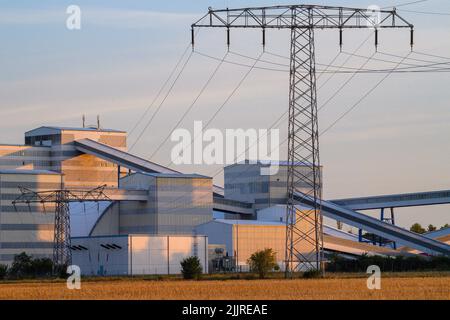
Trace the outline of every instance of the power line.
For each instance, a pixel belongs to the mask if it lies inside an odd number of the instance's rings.
[[[149,111],[157,100],[168,83],[169,81],[172,77],[182,61],[191,46],[190,42],[178,60],[176,64],[170,73],[168,77],[160,88],[157,94],[154,98],[151,103],[146,109],[145,111],[132,128],[133,129],[129,130],[129,135],[131,135],[134,131],[140,124],[147,115]]]
[[[288,111],[285,111],[279,116],[275,122],[274,121],[270,127],[269,125],[269,127],[265,134],[261,137],[260,138],[264,137],[267,135],[268,131],[275,127],[283,118],[287,115]],[[255,145],[259,140],[257,140],[247,147],[245,150],[235,157],[235,161],[240,157],[246,153],[249,149]],[[211,173],[213,178],[223,171],[223,167],[221,167],[221,168],[213,173]]]
[[[410,5],[426,2],[430,0],[416,0],[418,1],[413,1],[404,3],[396,4],[397,5],[383,7],[382,9],[393,8],[393,7],[398,8],[396,7],[408,6]]]
[[[438,58],[449,60],[450,60],[450,57],[440,56],[441,55],[430,54],[422,52],[414,51],[414,53],[421,55],[433,57]]]
[[[334,126],[347,115],[352,111],[369,95],[390,75],[388,74],[380,81],[368,92],[361,98],[348,110],[342,115],[331,125],[325,130],[320,135],[324,134]],[[269,128],[269,130],[275,126],[280,122],[287,113],[287,111],[286,111],[282,113],[282,114]],[[212,176],[213,178],[215,177],[223,171],[223,168],[220,168],[220,169],[214,172]],[[278,145],[278,149],[288,141],[287,137]],[[397,62],[397,66],[401,64],[404,60],[408,59],[409,55],[402,57],[403,61]],[[244,152],[237,156],[237,158],[241,156],[241,155],[249,150],[249,148],[253,146],[254,145],[250,145]],[[275,148],[272,148],[271,152],[273,152]]]
[[[342,65],[341,66],[337,66],[332,64],[325,64],[316,62],[315,64],[321,66],[326,66],[325,70],[320,70],[319,68],[319,71],[324,71],[328,70],[329,67],[346,69],[351,70],[359,70],[359,68],[351,67],[346,67]],[[284,64],[262,59],[260,61],[264,63],[280,66],[289,67],[289,64]],[[238,56],[253,60],[255,60],[255,58],[239,53],[230,51],[230,53]],[[264,51],[268,54],[272,55],[289,60],[290,58],[278,54],[272,53],[268,51]],[[334,63],[335,59],[339,56],[339,52],[333,60]]]
[[[288,110],[285,110],[275,121],[269,127],[265,134],[262,137],[266,136],[269,130],[273,128],[288,114]],[[247,147],[241,154],[237,155],[236,159],[240,157],[244,154],[260,140],[257,140]],[[327,69],[329,66],[333,64],[340,54],[340,52],[338,52],[336,56],[330,62],[325,69]],[[223,171],[223,168],[219,168],[219,170],[215,171],[212,176],[213,178]],[[321,73],[318,77],[318,80],[322,75]],[[271,153],[273,150],[272,148]],[[264,52],[267,53],[267,51]],[[281,143],[280,146],[282,145]]]
[[[405,59],[423,62],[427,62],[429,64],[423,65],[404,62],[400,64],[407,67],[396,68],[378,69],[371,69],[352,67],[332,66],[341,69],[357,70],[356,74],[357,73],[387,73],[391,72],[398,73],[402,73],[406,72],[405,70],[411,70],[411,72],[430,72],[437,71],[441,72],[450,70],[447,68],[438,67],[441,65],[450,65],[450,62],[441,62],[410,58]],[[368,56],[342,51],[345,55],[366,59],[370,59],[374,61],[378,61],[387,63],[396,64],[399,62],[397,61],[389,60],[377,58],[373,58],[373,55],[369,57]],[[320,74],[326,73],[337,74],[341,74],[354,73],[350,71],[332,70],[319,70]],[[377,53],[390,56],[397,57],[403,59],[405,56],[401,56],[377,51]],[[288,59],[289,58],[274,53],[266,52],[269,54],[275,55],[284,58]],[[412,69],[419,69],[421,68],[431,68],[428,70],[414,70]],[[343,63],[345,64],[349,59],[349,58]]]
[[[161,102],[146,125],[141,131],[139,135],[133,144],[131,145],[130,150],[131,151],[141,138],[152,122],[153,120],[171,92],[177,82],[184,70],[191,58],[193,54],[192,50],[187,59],[184,63],[181,69],[172,83],[169,89]]]
[[[370,39],[370,35],[353,51],[353,55],[354,54],[360,50],[366,42]],[[325,86],[335,75],[335,73],[333,73],[326,81],[319,85],[318,90],[319,90]],[[341,67],[345,65],[351,58],[351,56],[349,56],[341,65]],[[337,69],[340,70],[340,68]]]
[[[341,120],[351,112],[357,107],[359,106],[362,101],[363,101],[377,88],[390,76],[392,72],[388,73],[379,81],[368,91],[354,104],[339,117],[333,122],[323,131],[319,134],[322,135],[324,134],[332,128]],[[401,64],[411,53],[411,51],[402,61],[397,64],[397,66]]]
[[[241,79],[237,85],[227,97],[225,100],[219,107],[208,121],[205,127],[206,129],[209,125],[215,118],[218,114],[239,89],[248,76],[255,67],[259,60],[256,60],[246,73],[244,75]],[[191,146],[198,136],[197,134],[191,141],[189,145],[190,146]],[[261,52],[258,57],[258,59],[261,58],[264,53],[265,52]],[[174,160],[171,160],[170,164],[169,164],[165,166],[169,166],[172,165]],[[183,148],[182,152],[184,153],[185,152],[185,148]],[[177,158],[178,159],[179,158],[179,154]]]
[[[398,68],[397,70],[401,70],[419,68],[438,68],[434,66],[441,65],[450,65],[450,62],[440,62],[423,60],[411,58],[406,59],[411,60],[423,62],[427,62],[429,64],[425,65],[422,65],[404,62],[404,63],[400,64],[407,67]],[[399,62],[397,61],[377,58],[373,58],[374,61],[378,61],[392,64],[396,64]],[[390,56],[402,59],[405,57],[393,54],[377,51],[377,53],[379,53],[383,55]],[[346,52],[342,52],[345,54],[354,56],[360,58],[364,58],[365,60],[367,56],[348,53]],[[388,71],[391,69],[373,69],[369,70],[365,69],[362,71]]]
[[[289,64],[287,64],[279,63],[263,59],[258,60],[261,62],[270,64],[279,66],[288,67],[289,67]],[[232,51],[230,51],[231,54],[242,57],[248,59],[255,60],[257,59],[250,56],[244,54]],[[267,50],[266,53],[268,53]]]
[[[287,69],[277,69],[271,68],[254,66],[253,69],[257,69],[270,71],[283,72],[289,72],[289,70]],[[224,60],[225,63],[243,67],[247,68],[251,68],[253,66],[247,64],[236,62],[228,60]],[[212,59],[217,61],[221,61],[221,59],[202,52],[196,50],[195,53],[201,56]]]
[[[269,128],[269,130],[273,128],[282,118],[288,114],[288,109],[281,114],[281,115]],[[341,52],[338,52],[337,54],[326,67],[325,70],[327,70],[336,60],[339,56]],[[358,51],[367,41],[369,38],[368,36],[354,51],[354,53]],[[253,143],[253,144],[248,147],[239,155],[236,157],[238,158],[243,154],[245,154],[256,142]],[[266,51],[264,52],[267,53],[271,55],[289,59],[290,58],[286,57],[273,53]],[[214,177],[215,177],[224,170],[223,169],[223,168],[218,169],[213,176]],[[350,60],[351,56],[350,56],[338,67],[342,67]],[[335,92],[335,95],[349,82],[347,81],[339,90]],[[278,147],[279,147],[285,143],[288,139],[287,137]],[[318,75],[318,79],[324,74],[322,73]],[[326,83],[332,78],[334,74],[325,82]],[[318,88],[318,92],[323,87],[324,86],[322,86]],[[318,109],[320,110],[325,106],[323,105]],[[271,153],[273,150],[272,148]],[[361,66],[362,67],[365,65]]]
[[[212,117],[208,120],[206,127],[212,122],[217,115],[236,92],[254,68],[251,68],[244,74],[244,75],[241,79],[237,85],[227,97],[226,99],[216,111]],[[168,213],[173,211],[185,205],[180,205],[175,207],[168,210],[164,210],[164,213]],[[177,203],[177,202],[185,197],[186,196],[180,196],[180,197],[174,200],[173,203]],[[189,145],[190,147],[192,144],[198,136],[195,136],[191,141]],[[200,197],[199,200],[210,196],[209,194],[205,194],[205,195]],[[170,164],[166,165],[168,168],[172,163],[173,165],[173,160],[171,160]],[[258,61],[254,61],[253,67],[258,63]],[[260,53],[259,58],[263,55],[264,51]],[[182,152],[184,153],[186,149],[187,148],[183,148]],[[178,156],[177,160],[180,157]]]
[[[357,70],[363,73],[381,73],[393,71],[397,72],[405,70],[411,70],[423,68],[430,68],[430,70],[422,70],[425,71],[429,71],[440,70],[444,68],[438,66],[445,65],[450,67],[450,62],[435,62],[427,61],[432,63],[425,65],[421,65],[409,63],[401,63],[401,65],[405,65],[407,67],[404,67],[393,69],[392,68],[388,69],[365,69]],[[380,61],[393,64],[397,64],[399,62],[385,59],[373,58],[374,61]],[[366,59],[368,56],[361,55],[357,55],[349,53],[344,52],[344,54],[353,55],[353,56]],[[398,57],[403,59],[405,57],[386,53],[378,52],[384,55]],[[424,61],[426,60],[421,60]]]
[[[359,70],[357,70],[345,81],[333,95],[328,98],[324,104],[318,109],[319,111],[322,109],[341,92],[346,85],[357,75]],[[371,56],[367,58],[365,62],[361,65],[360,69],[364,68],[369,62],[376,53],[375,51]]]
[[[413,58],[409,58],[406,60],[414,61],[430,63],[436,63],[437,61],[428,60]],[[403,57],[404,56],[397,55],[395,54],[378,51],[380,54],[394,57],[402,59]],[[442,64],[450,64],[450,60],[449,62],[442,62]],[[418,52],[415,51],[411,52],[413,53],[413,54]],[[392,63],[397,63],[393,61],[392,61]],[[415,65],[418,66],[420,65]]]
[[[388,73],[390,74],[387,74],[379,81],[368,91],[354,104],[340,116],[324,130],[318,135],[321,136],[327,132],[332,128],[341,120],[351,112],[357,107],[359,106],[361,102],[367,98],[374,90],[380,86],[383,81],[387,79],[387,77],[392,73]],[[287,136],[279,145],[278,147],[280,147],[289,140]],[[403,58],[405,59],[412,53],[408,53],[409,54]]]
[[[187,115],[192,109],[198,100],[201,96],[212,80],[222,65],[224,61],[228,54],[228,50],[219,63],[205,83],[198,94],[195,98],[194,100],[179,120],[175,125],[169,132],[169,133],[166,137],[159,145],[151,155],[149,158],[151,160],[153,157],[160,149],[166,142],[169,138],[174,129],[177,128]]]
[[[395,68],[379,69],[361,69],[353,67],[344,67],[351,70],[328,70],[316,69],[316,73],[320,75],[324,73],[331,74],[331,75],[318,89],[322,87],[336,74],[352,74],[356,71],[358,73],[366,73],[364,74],[376,73],[435,73],[433,72],[439,73],[446,72],[450,71],[450,68],[441,68],[435,67],[436,65],[449,64],[446,62],[437,62],[427,65],[419,65],[407,64],[411,67],[405,67],[394,69]],[[289,70],[276,69],[261,67],[254,67],[254,69],[260,69],[270,71],[276,71],[288,73]],[[225,60],[225,63],[231,64],[243,67],[251,67],[251,65]],[[196,51],[196,53],[209,58],[219,61],[222,59],[212,56]],[[416,68],[432,68],[428,70],[410,70]],[[377,59],[378,60],[396,64],[396,61],[391,61],[387,60]],[[367,58],[367,56],[355,55],[363,58]],[[406,65],[405,62],[401,64]],[[348,57],[347,61],[350,59]]]
[[[450,13],[438,12],[430,12],[424,11],[406,10],[402,9],[398,11],[400,11],[410,13],[418,14],[433,15],[449,16],[450,14]]]

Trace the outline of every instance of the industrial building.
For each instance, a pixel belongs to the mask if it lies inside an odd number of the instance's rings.
[[[181,270],[180,261],[188,256],[198,256],[204,272],[208,272],[208,238],[205,236],[191,236],[136,234],[128,234],[128,235],[82,237],[73,237],[71,247],[73,260],[80,268],[85,275],[134,275],[157,274],[179,274]]]
[[[220,258],[233,262],[232,270],[247,270],[247,260],[254,251],[270,247],[276,252],[278,265],[282,268],[285,248],[287,163],[251,163],[247,161],[224,167],[224,188],[213,184],[212,178],[194,173],[182,173],[127,153],[127,134],[123,131],[97,127],[75,128],[44,126],[25,133],[24,145],[0,145],[0,264],[10,264],[15,255],[24,251],[36,257],[52,257],[55,204],[13,205],[13,201],[21,194],[22,187],[36,192],[61,189],[80,190],[105,186],[104,193],[108,198],[99,206],[84,205],[84,211],[97,210],[95,218],[82,232],[72,236],[71,249],[73,263],[80,266],[83,274],[97,275],[170,274],[180,272],[180,259],[194,255],[200,259],[204,272],[214,271],[213,260]],[[326,201],[321,199],[323,216],[395,241],[397,249],[363,243],[359,237],[326,225],[324,227],[324,253],[337,253],[349,256],[360,255],[364,253],[386,255],[409,254],[450,254],[447,235],[450,231],[439,233],[438,239],[412,233],[388,221],[372,218],[359,211],[366,210],[450,203],[450,191]],[[261,175],[261,170],[269,165],[279,166],[275,175]],[[304,174],[308,176],[308,166],[296,162],[297,170],[306,170]]]
[[[266,208],[278,204],[286,204],[287,198],[286,189],[288,172],[287,174],[288,164],[286,161],[271,162],[269,163],[243,161],[245,162],[230,165],[225,167],[224,172],[225,198],[253,204],[254,209]],[[295,163],[294,166],[306,176],[312,179],[312,171],[309,167],[301,163]],[[264,174],[264,169],[268,169],[269,165],[276,167],[275,174]],[[299,181],[296,186],[297,191],[308,187],[306,183]],[[317,179],[321,185],[320,179],[322,168],[321,168]]]
[[[55,209],[55,205],[50,205],[45,208],[41,206],[20,207],[14,208],[14,206],[10,203],[20,195],[19,186],[40,191],[62,188],[62,175],[55,172],[44,170],[35,170],[23,169],[19,170],[9,169],[0,169],[0,263],[10,263],[13,259],[15,254],[25,251],[37,258],[52,257]],[[28,152],[25,157],[30,157]]]

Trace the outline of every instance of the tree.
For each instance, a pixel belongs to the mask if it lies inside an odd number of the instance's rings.
[[[277,265],[276,260],[276,254],[271,248],[267,248],[256,252],[251,255],[251,257],[246,261],[249,265],[252,272],[258,273],[260,279],[264,279],[268,272],[276,268]]]
[[[12,264],[7,273],[14,278],[35,277],[43,277],[51,275],[53,265],[51,259],[47,258],[35,259],[28,255],[24,252],[21,253],[15,256]]]
[[[411,226],[410,231],[420,234],[422,234],[426,232],[426,231],[419,223],[415,223]]]
[[[440,230],[442,230],[450,227],[450,226],[447,222],[445,225],[440,228]]]
[[[31,263],[31,267],[33,275],[42,277],[43,276],[50,276],[52,272],[53,264],[51,259],[47,258],[40,258],[42,259],[37,258],[39,259],[32,259]]]
[[[202,273],[202,267],[199,259],[195,256],[191,256],[189,257],[184,259],[180,262],[182,269],[181,271],[184,279],[199,279]]]
[[[428,232],[431,232],[437,230],[437,228],[431,224],[430,224],[427,229]]]
[[[14,256],[14,259],[10,269],[10,274],[14,277],[20,278],[23,277],[28,276],[31,274],[32,270],[32,257],[28,255],[24,252]]]
[[[3,264],[0,264],[0,280],[2,280],[6,277],[8,270],[8,266]]]

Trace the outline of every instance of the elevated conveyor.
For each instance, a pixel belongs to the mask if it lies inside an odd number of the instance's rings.
[[[74,141],[74,144],[77,150],[81,152],[95,156],[104,160],[110,162],[137,172],[156,173],[182,174],[180,172],[133,155],[129,153],[122,151],[99,142],[89,139],[82,139]],[[222,187],[217,186],[213,186],[213,192],[219,195],[223,195],[224,192]]]
[[[357,212],[347,208],[343,207],[331,202],[322,200],[321,203],[323,215],[343,222],[347,224],[373,233],[391,240],[400,242],[412,248],[431,254],[450,255],[450,246],[446,244],[406,230],[396,226]],[[313,205],[313,199],[298,193],[293,196],[296,200],[300,201],[306,205]]]
[[[420,192],[414,193],[387,195],[355,198],[331,200],[329,201],[340,206],[353,210],[366,210],[386,208],[421,206],[445,204],[450,204],[450,190],[441,190],[443,191]]]

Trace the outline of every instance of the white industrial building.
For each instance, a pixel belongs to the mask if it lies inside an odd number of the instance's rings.
[[[208,272],[208,238],[205,236],[153,235],[145,234],[129,234],[127,235],[105,236],[77,237],[73,237],[71,247],[74,264],[79,266],[83,275],[134,275],[157,274],[178,274],[182,271],[180,263],[185,257],[194,256],[198,257],[204,272]]]

